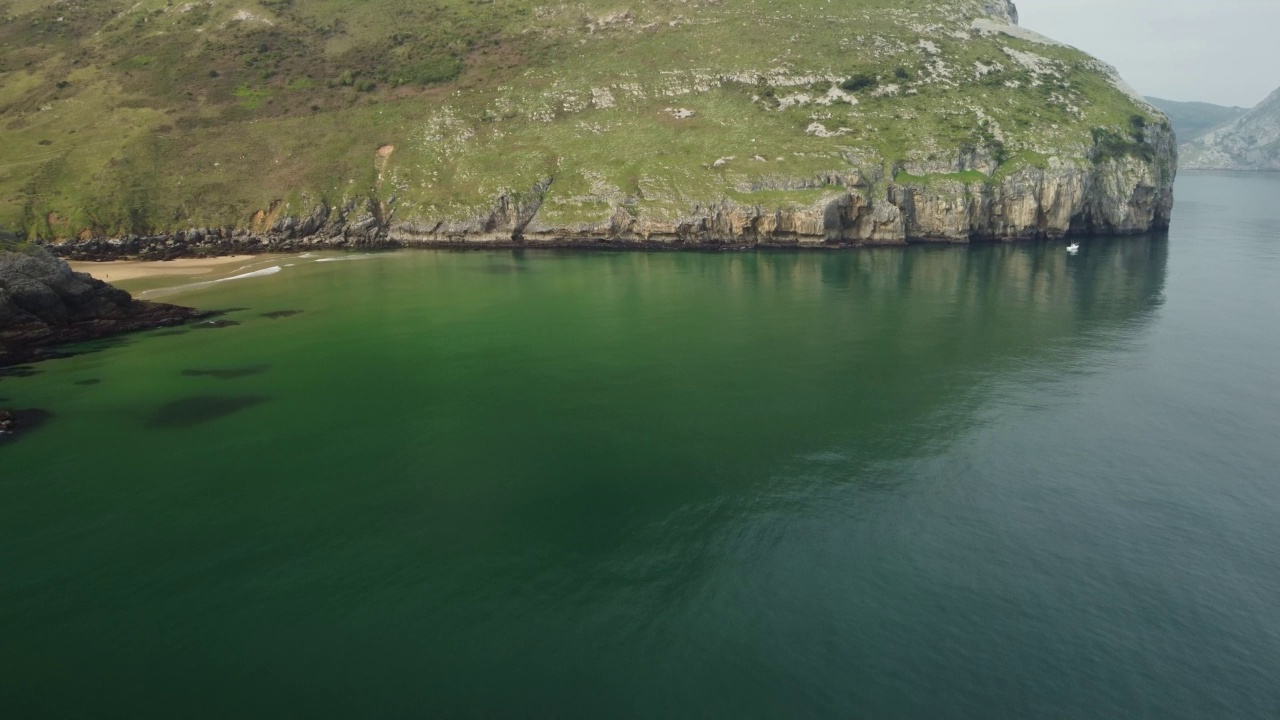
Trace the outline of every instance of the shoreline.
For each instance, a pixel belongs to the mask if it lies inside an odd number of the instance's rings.
[[[113,283],[144,279],[171,277],[196,277],[215,274],[219,271],[240,263],[249,263],[261,259],[261,255],[232,254],[212,257],[186,257],[164,260],[150,260],[127,258],[104,260],[68,260],[73,271],[85,273],[104,281]]]
[[[321,236],[294,237],[270,235],[249,235],[173,244],[168,236],[59,242],[37,241],[46,249],[69,262],[76,271],[94,274],[96,268],[109,267],[122,274],[109,277],[112,282],[162,277],[211,275],[233,262],[252,263],[270,255],[293,255],[310,252],[370,252],[407,250],[485,251],[489,250],[520,251],[528,250],[652,252],[844,251],[915,247],[955,247],[1001,245],[1041,242],[1067,242],[1084,239],[1117,239],[1168,234],[1168,227],[1154,227],[1139,231],[1103,233],[1069,233],[1059,236],[940,238],[914,238],[890,242],[868,242],[811,240],[782,242],[776,240],[716,241],[608,239],[569,238],[554,240],[509,239],[441,241],[404,241],[387,238],[374,239]],[[162,252],[155,246],[164,243]]]

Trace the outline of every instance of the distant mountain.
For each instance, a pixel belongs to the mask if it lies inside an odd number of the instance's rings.
[[[1181,102],[1152,97],[1146,97],[1147,101],[1167,115],[1172,123],[1179,142],[1186,143],[1196,139],[1206,132],[1235,119],[1247,112],[1248,108],[1236,107],[1229,107],[1200,102]]]
[[[1228,123],[1216,128],[1181,146],[1181,168],[1192,169],[1280,171],[1280,91],[1279,89],[1256,107]]]

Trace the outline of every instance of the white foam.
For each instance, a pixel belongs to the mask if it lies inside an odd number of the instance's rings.
[[[282,268],[278,265],[266,268],[215,280],[203,281],[175,286],[144,291],[137,296],[142,299],[172,295],[211,287],[219,283],[235,280],[269,276],[281,272]]]
[[[259,277],[263,277],[273,275],[281,272],[282,268],[279,266],[273,266],[268,268],[216,280],[212,282],[225,282],[235,280]]]
[[[347,256],[322,258],[315,261],[318,263],[322,263],[361,260],[367,259],[373,257],[373,255],[369,255],[357,255]]]

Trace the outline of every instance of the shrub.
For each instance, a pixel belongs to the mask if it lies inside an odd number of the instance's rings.
[[[841,84],[841,88],[847,92],[857,92],[874,87],[878,84],[878,80],[875,76],[868,73],[859,73],[846,80]]]

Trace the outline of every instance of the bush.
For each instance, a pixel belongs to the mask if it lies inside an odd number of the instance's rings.
[[[847,92],[857,92],[875,87],[878,83],[876,76],[866,73],[861,73],[853,76],[846,80],[841,84],[841,88]]]

